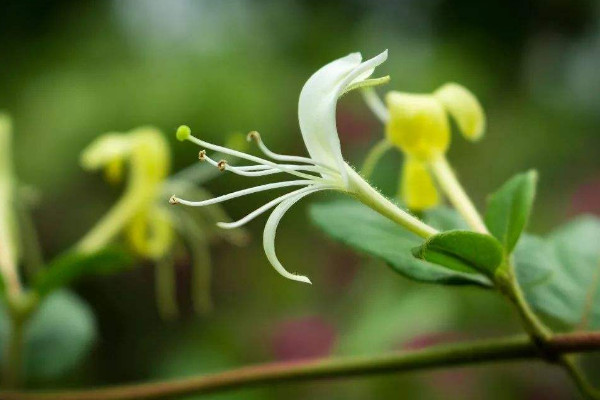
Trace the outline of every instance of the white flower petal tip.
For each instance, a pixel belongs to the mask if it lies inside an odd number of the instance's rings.
[[[388,56],[388,49],[385,50],[375,57],[372,59],[375,60],[377,64],[375,65],[379,65],[387,60]]]
[[[291,279],[298,282],[306,283],[310,285],[312,285],[312,283],[310,279],[308,277],[299,275],[294,275],[294,277],[293,278],[289,278]]]

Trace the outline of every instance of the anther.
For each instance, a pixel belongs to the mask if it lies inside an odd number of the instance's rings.
[[[201,150],[198,157],[200,161],[205,161],[206,159],[206,150]]]
[[[227,167],[227,161],[225,160],[220,160],[217,164],[218,169],[221,171],[225,171]]]
[[[259,132],[255,131],[252,131],[248,133],[247,137],[247,141],[249,141],[249,142],[253,140],[257,142],[261,141],[260,140],[260,136]]]
[[[179,202],[175,195],[174,195],[170,197],[169,202],[170,204],[174,205],[179,203]]]

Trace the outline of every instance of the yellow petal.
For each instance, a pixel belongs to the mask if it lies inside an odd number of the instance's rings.
[[[110,133],[100,136],[85,149],[81,156],[81,162],[84,168],[93,170],[104,168],[109,180],[120,178],[123,173],[123,169],[127,166],[128,171],[125,191],[118,202],[111,209],[80,242],[78,246],[81,251],[92,252],[104,247],[129,225],[133,223],[133,239],[135,246],[139,246],[141,253],[153,252],[149,250],[143,250],[146,230],[146,223],[138,219],[147,212],[156,201],[169,170],[170,164],[169,146],[160,131],[151,127],[141,127],[126,133]],[[131,221],[138,218],[136,222]]]
[[[123,175],[123,160],[119,158],[115,158],[115,159],[108,162],[105,167],[105,178],[109,183],[114,184],[121,182]]]
[[[15,209],[16,195],[15,191],[16,187],[16,177],[13,170],[12,141],[13,135],[11,118],[7,115],[0,112],[0,268],[5,279],[14,280],[18,283],[15,272],[19,257],[19,239],[17,220],[17,215]],[[8,288],[14,282],[5,282]]]
[[[386,134],[388,140],[412,157],[425,161],[429,160],[445,152],[449,146],[450,138],[450,133],[447,115],[441,103],[431,95],[415,94],[409,94],[397,92],[389,92],[386,97],[386,101],[389,112],[390,118],[386,126]]]
[[[173,239],[174,234],[172,225],[168,213],[160,207],[153,207],[147,211],[143,211],[137,214],[126,228],[126,237],[133,251],[144,257],[157,259],[165,255],[170,249]]]
[[[455,120],[462,134],[469,140],[474,141],[480,139],[484,132],[486,124],[486,118],[482,106],[474,95],[464,87],[455,83],[448,83],[437,89],[434,95],[444,106],[448,112]]]
[[[425,164],[412,157],[406,157],[403,167],[401,185],[401,197],[410,210],[419,211],[434,207],[439,203],[439,198],[438,193],[431,176]]]

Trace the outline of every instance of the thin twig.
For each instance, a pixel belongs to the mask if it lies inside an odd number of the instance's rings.
[[[275,363],[246,367],[220,373],[170,381],[136,384],[97,389],[66,391],[32,392],[6,391],[0,392],[0,398],[4,400],[126,400],[172,398],[193,394],[204,394],[251,387],[264,384],[323,379],[345,378],[353,376],[362,376],[477,364],[495,361],[510,361],[532,359],[543,359],[544,355],[534,343],[525,335],[513,337],[431,347],[427,349],[372,357],[350,358],[289,363]],[[559,354],[593,351],[600,351],[600,332],[579,333],[556,335],[547,342],[548,348]]]

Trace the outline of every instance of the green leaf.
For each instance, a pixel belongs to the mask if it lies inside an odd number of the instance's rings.
[[[479,271],[489,276],[493,277],[495,270],[501,265],[503,258],[503,253],[501,244],[494,238],[488,235],[470,231],[454,230],[435,235],[429,239],[422,245],[412,250],[415,257],[461,272]]]
[[[552,277],[554,273],[560,266],[556,259],[552,246],[548,241],[541,237],[528,234],[523,234],[514,251],[514,257],[519,283],[523,290],[532,290],[535,286],[547,284]]]
[[[535,190],[537,179],[537,172],[533,170],[524,173],[518,174],[505,183],[501,188],[489,197],[487,210],[485,216],[485,223],[489,230],[502,244],[509,255],[511,253],[517,242],[529,219],[535,196]]]
[[[600,219],[592,216],[582,216],[557,229],[545,239],[535,238],[521,241],[515,250],[514,259],[518,279],[528,301],[535,310],[563,326],[568,328],[589,329],[600,329]]]
[[[457,301],[457,292],[442,290],[433,286],[421,287],[411,287],[391,285],[395,282],[377,280],[376,287],[364,294],[363,302],[360,308],[353,310],[348,321],[348,325],[343,327],[344,334],[339,336],[336,346],[338,353],[350,355],[377,354],[396,349],[398,345],[420,335],[424,335],[448,330],[455,325],[457,317],[461,312],[460,305]],[[398,296],[399,290],[402,290],[402,296]]]
[[[97,335],[95,318],[89,306],[73,293],[65,290],[61,290],[53,293],[46,298],[26,326],[25,339],[25,370],[27,379],[42,380],[51,380],[64,375],[77,366],[89,352]],[[9,332],[9,321],[5,310],[0,308],[0,343],[7,343]],[[2,359],[4,346],[0,346],[0,360]]]
[[[453,209],[444,205],[425,211],[424,216],[424,221],[440,231],[459,230],[469,230],[469,226],[460,214]]]
[[[472,269],[465,271],[452,270],[423,260],[417,259],[412,256],[411,249],[422,244],[423,239],[413,234],[367,207],[358,202],[345,200],[313,205],[310,209],[310,215],[315,224],[332,237],[359,251],[379,258],[385,261],[397,272],[413,280],[443,284],[472,284],[482,286],[490,286],[490,280]]]
[[[94,253],[88,254],[74,251],[68,252],[56,258],[43,270],[35,277],[33,287],[43,296],[56,289],[67,285],[79,278],[86,275],[106,275],[116,273],[132,265],[132,259],[130,255],[124,251],[118,248],[107,248]]]

